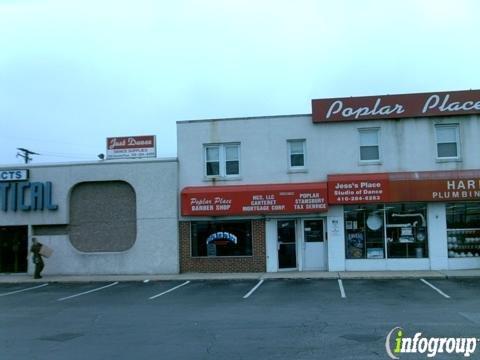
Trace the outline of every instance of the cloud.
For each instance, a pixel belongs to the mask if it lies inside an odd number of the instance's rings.
[[[0,118],[4,134],[31,139],[69,139],[73,145],[79,137],[93,156],[104,147],[104,138],[111,135],[157,134],[162,148],[158,155],[175,155],[175,120],[184,119],[300,113],[310,113],[310,98],[478,88],[480,77],[476,64],[480,51],[476,45],[477,26],[474,17],[480,9],[476,1],[335,1],[189,1],[162,2],[156,1],[78,1],[72,0],[0,1],[0,74]],[[14,161],[10,144],[0,143],[0,162]],[[30,143],[34,148],[47,146],[39,141]]]

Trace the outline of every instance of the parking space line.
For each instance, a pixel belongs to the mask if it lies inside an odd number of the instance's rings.
[[[173,291],[190,283],[190,281],[187,281],[183,283],[168,290],[156,295],[150,297],[149,299],[151,300],[166,294]]]
[[[341,295],[342,298],[346,298],[346,294],[344,289],[342,280],[340,279],[338,279],[338,283]]]
[[[87,291],[77,294],[65,297],[58,299],[58,301],[62,301],[73,298],[77,297],[94,292],[104,289],[105,289],[118,284],[118,282],[115,282],[108,285],[98,288],[97,288]]]
[[[43,284],[36,286],[23,289],[14,291],[1,294],[0,293],[0,297],[14,294],[27,291],[36,289],[44,287],[48,285],[48,283],[44,283],[46,284]]]
[[[261,279],[247,294],[243,296],[243,299],[247,299],[250,295],[260,287],[264,281],[264,279]]]
[[[421,281],[433,289],[446,298],[450,299],[450,296],[445,293],[438,288],[433,285],[427,281],[422,278]]]

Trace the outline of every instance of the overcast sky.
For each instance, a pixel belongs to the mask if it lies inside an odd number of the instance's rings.
[[[352,1],[208,0],[199,1],[95,0],[0,0],[0,164],[22,163],[16,156],[16,147],[24,147],[42,154],[34,158],[34,163],[96,160],[96,154],[105,153],[105,138],[111,136],[140,135],[157,135],[159,157],[176,156],[176,120],[311,113],[310,99],[320,98],[471,89],[480,89],[480,64],[479,29],[480,1],[404,0]]]

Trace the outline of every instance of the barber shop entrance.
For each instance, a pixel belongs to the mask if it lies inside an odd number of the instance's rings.
[[[188,187],[183,189],[181,195],[182,206],[181,215],[190,221],[194,216],[222,218],[221,217],[234,217],[245,218],[249,222],[253,219],[262,225],[252,229],[252,233],[265,239],[265,249],[259,247],[252,250],[254,255],[265,253],[266,257],[266,272],[289,271],[317,271],[328,270],[327,261],[326,214],[328,210],[327,199],[328,195],[325,181],[312,183],[265,184],[221,186]],[[231,271],[226,265],[223,271]],[[247,266],[244,271],[252,271]],[[220,260],[215,263],[222,264]],[[185,254],[190,255],[189,250]]]
[[[0,227],[0,273],[23,273],[27,272],[28,260],[27,261],[28,251],[28,226],[9,226],[7,227]]]

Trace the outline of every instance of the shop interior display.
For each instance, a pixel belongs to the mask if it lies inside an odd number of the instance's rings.
[[[424,257],[424,245],[427,237],[427,233],[425,217],[422,213],[411,213],[407,214],[391,213],[391,218],[396,219],[394,218],[402,219],[402,223],[390,223],[386,225],[387,235],[387,240],[389,244],[389,255],[397,257],[404,255],[406,257],[415,257],[419,258]]]
[[[480,257],[480,229],[452,229],[447,231],[448,255],[451,258]]]

